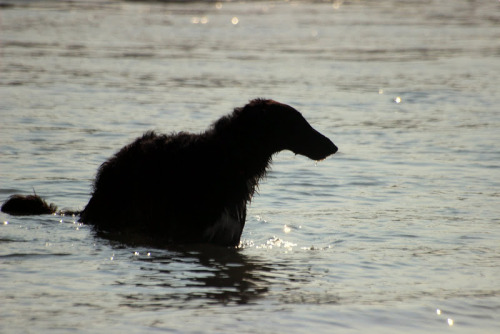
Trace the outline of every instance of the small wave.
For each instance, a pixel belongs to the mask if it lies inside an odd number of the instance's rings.
[[[69,253],[10,253],[12,254],[0,255],[0,259],[5,259],[20,258],[24,259],[33,258],[42,258],[53,257],[66,256],[70,256],[73,254]],[[19,240],[15,240],[16,243]]]

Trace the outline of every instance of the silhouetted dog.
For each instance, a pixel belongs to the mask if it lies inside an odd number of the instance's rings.
[[[247,203],[251,200],[260,179],[264,176],[274,154],[282,150],[290,150],[314,160],[321,160],[336,152],[337,148],[329,139],[313,129],[300,113],[291,107],[271,100],[256,99],[215,122],[206,132],[195,134],[183,132],[167,135],[149,132],[123,148],[100,166],[95,180],[92,198],[81,213],[80,221],[96,226],[101,231],[129,231],[176,243],[206,242],[227,246],[238,246],[245,222]]]

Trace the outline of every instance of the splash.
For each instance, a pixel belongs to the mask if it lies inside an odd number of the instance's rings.
[[[290,242],[286,241],[275,236],[273,236],[273,237],[267,240],[266,243],[256,247],[258,249],[270,249],[277,248],[284,249],[288,251],[291,251],[297,244]]]

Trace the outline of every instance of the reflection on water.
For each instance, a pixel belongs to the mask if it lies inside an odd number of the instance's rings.
[[[238,250],[204,245],[181,248],[179,247],[174,250],[150,252],[147,256],[136,255],[136,260],[140,262],[140,272],[129,280],[120,280],[115,283],[138,287],[134,292],[123,296],[124,300],[121,305],[149,310],[153,310],[169,308],[189,308],[206,307],[213,303],[225,305],[246,304],[264,296],[268,291],[269,284],[266,280],[272,270],[271,266],[243,254]]]
[[[132,292],[120,294],[123,300],[119,305],[151,311],[169,309],[195,309],[208,307],[213,304],[226,306],[252,304],[263,298],[268,298],[282,304],[336,304],[340,302],[339,295],[333,291],[322,290],[316,291],[317,280],[322,278],[329,270],[322,273],[307,264],[291,267],[287,263],[288,259],[278,258],[273,262],[255,255],[246,255],[242,249],[228,249],[207,245],[173,246],[165,250],[156,248],[152,251],[135,251],[132,259],[131,274],[124,278],[117,279],[113,284]],[[114,250],[118,251],[123,247],[128,250],[130,246],[123,244]],[[283,247],[271,239],[266,245],[273,244]],[[114,253],[111,261],[117,260]],[[322,251],[316,248],[309,251]],[[288,246],[283,248],[291,250]]]

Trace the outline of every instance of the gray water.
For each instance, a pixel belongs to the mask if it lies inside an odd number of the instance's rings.
[[[171,249],[132,245],[99,237],[75,217],[51,215],[27,217],[0,216],[0,333],[137,333],[160,332],[197,333],[341,333],[345,332],[396,333],[499,333],[500,329],[500,111],[500,1],[401,1],[381,1],[189,3],[142,3],[110,1],[2,1],[0,23],[0,203],[15,193],[37,193],[62,208],[82,209],[88,200],[95,171],[105,159],[146,130],[201,132],[213,121],[255,97],[269,97],[294,106],[319,130],[339,145],[339,153],[318,163],[285,151],[274,157],[273,167],[250,206],[240,250],[206,247]]]

